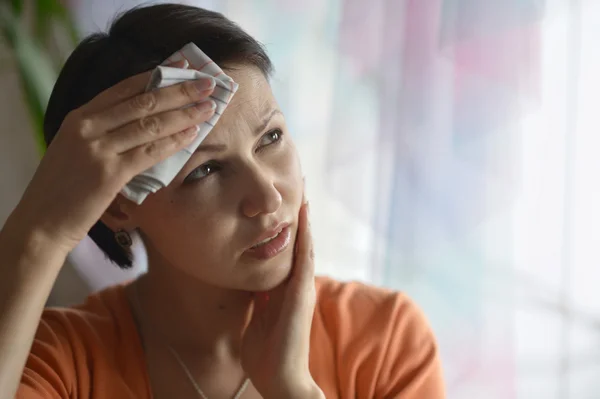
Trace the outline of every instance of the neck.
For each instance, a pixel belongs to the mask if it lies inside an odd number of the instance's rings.
[[[251,312],[252,297],[249,292],[215,287],[201,282],[171,267],[168,271],[160,268],[152,268],[135,282],[134,293],[137,298],[141,322],[145,330],[157,335],[157,339],[163,340],[177,350],[196,354],[203,357],[238,357],[243,331],[248,323]]]

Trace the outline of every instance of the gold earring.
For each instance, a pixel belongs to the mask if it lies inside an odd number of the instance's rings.
[[[116,241],[121,247],[125,249],[129,249],[132,245],[132,239],[130,235],[127,231],[121,229],[116,232],[114,236]]]

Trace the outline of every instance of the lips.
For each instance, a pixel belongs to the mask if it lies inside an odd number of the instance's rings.
[[[291,233],[288,223],[281,223],[276,227],[266,232],[259,237],[254,245],[253,245],[245,251],[246,254],[257,259],[262,259],[262,260],[271,258],[277,255],[283,251],[288,247],[291,240]]]
[[[289,225],[288,223],[282,222],[276,225],[275,227],[270,229],[266,231],[257,238],[255,242],[251,247],[252,248],[259,247],[257,246],[263,245],[273,239],[279,234],[280,234],[283,229]]]
[[[276,238],[280,234],[283,229],[281,229],[271,236],[267,238],[252,246],[250,249],[255,249],[270,242]]]

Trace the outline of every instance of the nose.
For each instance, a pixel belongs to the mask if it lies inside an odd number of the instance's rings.
[[[244,178],[246,180],[245,189],[246,193],[242,203],[242,212],[247,217],[254,217],[263,214],[271,214],[276,212],[282,206],[282,197],[275,185],[274,179],[267,173],[258,167],[254,167]]]

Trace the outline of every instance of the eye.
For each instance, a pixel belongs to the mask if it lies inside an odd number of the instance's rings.
[[[259,150],[269,145],[276,143],[280,141],[283,134],[281,130],[277,128],[270,131],[264,134],[261,138],[259,142],[257,150]]]
[[[185,183],[191,180],[195,180],[204,178],[220,170],[220,166],[214,161],[210,161],[201,165],[192,171],[184,180]]]

